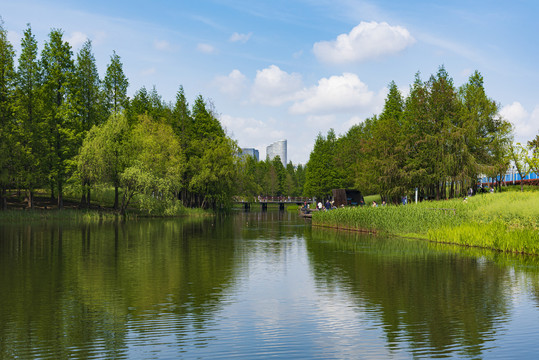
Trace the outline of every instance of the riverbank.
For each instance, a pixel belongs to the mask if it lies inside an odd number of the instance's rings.
[[[119,218],[124,219],[132,219],[152,217],[199,217],[211,215],[211,213],[202,209],[195,208],[193,209],[177,205],[173,211],[165,214],[157,213],[152,214],[138,209],[131,209],[125,214],[121,214],[110,206],[105,206],[97,204],[92,204],[88,207],[81,207],[80,202],[68,197],[64,198],[64,205],[62,210],[58,209],[56,201],[46,194],[41,193],[37,193],[34,197],[33,209],[28,209],[26,199],[12,192],[7,199],[7,210],[0,211],[0,222],[45,221],[73,221],[82,222],[113,221]]]
[[[476,195],[465,200],[459,199],[423,202],[404,206],[388,206],[338,209],[332,211],[313,214],[312,225],[341,229],[382,233],[399,236],[425,239],[430,241],[493,249],[499,251],[539,255],[539,192],[504,192],[490,194]]]

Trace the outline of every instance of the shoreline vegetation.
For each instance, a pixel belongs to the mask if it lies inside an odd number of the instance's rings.
[[[24,192],[18,195],[16,191],[11,193],[7,197],[7,209],[0,212],[0,222],[12,221],[16,222],[21,221],[48,221],[52,220],[57,221],[64,220],[69,221],[86,222],[114,221],[119,219],[126,220],[135,220],[141,218],[174,218],[187,217],[191,218],[200,217],[206,217],[212,215],[212,211],[206,210],[199,208],[190,208],[179,205],[172,208],[173,210],[150,212],[137,208],[131,208],[127,211],[123,213],[113,208],[112,190],[96,192],[96,196],[97,202],[93,202],[89,205],[81,206],[80,200],[76,200],[76,194],[71,194],[65,197],[62,209],[58,209],[56,199],[51,199],[50,194],[44,191],[37,191],[33,198],[33,208],[28,208]]]
[[[404,206],[387,205],[389,206],[343,208],[330,211],[313,213],[312,224],[316,226],[347,230],[384,234],[408,238],[422,239],[434,242],[489,249],[505,252],[533,255],[539,255],[539,192],[522,192],[509,191],[498,193],[480,194],[466,198],[437,201],[426,201],[415,204],[411,203]]]

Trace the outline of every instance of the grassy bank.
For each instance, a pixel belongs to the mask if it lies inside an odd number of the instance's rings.
[[[0,211],[0,223],[13,222],[38,221],[61,221],[84,222],[93,222],[114,221],[118,219],[126,220],[148,217],[201,217],[211,215],[211,212],[196,208],[186,208],[178,201],[165,203],[165,202],[156,203],[151,212],[147,210],[142,210],[137,207],[129,208],[126,214],[120,215],[118,211],[112,209],[114,196],[114,190],[107,189],[101,193],[95,192],[103,197],[103,199],[96,198],[101,201],[97,201],[93,200],[90,208],[80,208],[80,200],[76,195],[66,192],[64,199],[64,208],[58,211],[56,199],[51,199],[50,194],[43,190],[36,190],[34,198],[34,209],[28,209],[24,193],[18,194],[15,191],[8,193],[8,209],[4,211]],[[111,201],[102,201],[106,198]]]
[[[401,236],[427,239],[432,241],[487,248],[504,251],[539,255],[539,192],[506,192],[491,194],[477,195],[466,200],[458,199],[396,206],[347,208],[313,214],[313,225],[353,230],[384,233]]]

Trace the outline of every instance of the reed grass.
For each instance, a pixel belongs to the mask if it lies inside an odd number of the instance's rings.
[[[377,233],[378,232],[395,235],[427,239],[431,241],[486,248],[502,251],[539,255],[539,192],[505,192],[501,193],[477,195],[465,200],[459,199],[424,202],[402,206],[389,205],[376,207],[346,208],[313,214],[313,225]]]

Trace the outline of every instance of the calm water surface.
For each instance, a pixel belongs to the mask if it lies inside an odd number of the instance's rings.
[[[451,357],[458,358],[535,358],[539,352],[539,259],[505,255],[491,252],[312,228],[295,214],[274,212],[252,212],[198,222],[179,220],[148,220],[111,224],[80,225],[66,224],[0,224],[0,358],[42,359],[91,358],[137,359],[218,358],[354,359]]]

